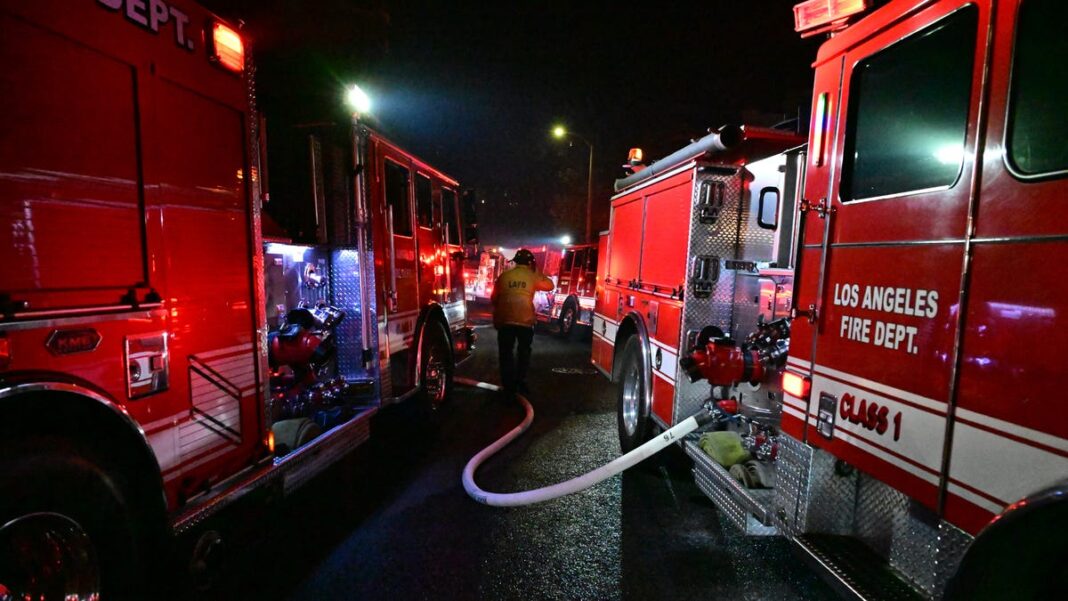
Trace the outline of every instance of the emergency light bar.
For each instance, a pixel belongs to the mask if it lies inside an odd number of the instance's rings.
[[[802,33],[802,38],[825,31],[835,29],[837,25],[843,24],[846,18],[861,12],[869,8],[870,0],[810,0],[794,5],[795,31]]]
[[[239,74],[244,68],[244,48],[242,39],[236,31],[217,21],[212,23],[212,30],[211,43],[209,47],[210,59],[227,69]]]

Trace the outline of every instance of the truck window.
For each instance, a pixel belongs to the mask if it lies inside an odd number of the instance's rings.
[[[569,250],[565,252],[562,262],[562,267],[561,271],[566,272],[570,272],[572,268],[574,257],[575,251]]]
[[[1012,75],[1007,155],[1015,171],[1022,176],[1047,175],[1068,170],[1068,113],[1063,105],[1068,97],[1068,82],[1061,71],[1068,60],[1068,40],[1061,31],[1068,15],[1068,5],[1062,1],[1044,0],[1026,0],[1021,6],[1016,34],[1016,42]]]
[[[758,202],[758,226],[765,229],[776,230],[778,223],[778,209],[780,202],[780,193],[777,187],[764,187],[760,192]]]
[[[581,270],[585,262],[586,249],[578,249],[574,251],[573,258],[573,262],[569,263],[568,268],[567,268],[569,272],[577,269]]]
[[[461,244],[459,225],[457,216],[456,197],[455,192],[447,189],[442,189],[443,219],[448,237],[448,243],[453,244]]]
[[[415,192],[416,196],[417,214],[418,225],[422,227],[428,228],[432,227],[433,220],[432,188],[430,179],[422,174],[417,174]]]
[[[410,175],[407,168],[387,160],[385,164],[385,194],[387,204],[390,208],[393,221],[394,235],[412,236],[411,218],[408,192]]]
[[[848,201],[952,186],[958,178],[964,158],[964,147],[970,103],[978,12],[975,6],[967,6],[913,35],[859,62],[855,68],[850,89],[848,132],[845,143],[841,188],[842,200]]]
[[[598,249],[594,248],[590,248],[589,253],[586,269],[587,272],[596,272],[597,268]]]

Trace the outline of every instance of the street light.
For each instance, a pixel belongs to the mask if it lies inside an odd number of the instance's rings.
[[[594,148],[593,144],[583,136],[577,133],[568,131],[563,125],[557,125],[552,130],[552,134],[555,138],[560,139],[567,137],[571,137],[579,140],[588,146],[589,154],[587,190],[585,241],[588,243],[592,242],[591,222],[592,212],[592,183],[593,161]]]
[[[564,235],[560,237],[560,243],[565,246],[571,244],[572,240],[570,236],[571,235]]]

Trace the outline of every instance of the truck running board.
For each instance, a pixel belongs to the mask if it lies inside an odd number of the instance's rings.
[[[280,480],[285,495],[300,486],[344,455],[350,452],[369,438],[371,417],[378,409],[373,406],[359,409],[353,418],[329,430],[310,443],[282,457],[265,460],[230,479],[220,483],[212,490],[191,501],[172,517],[174,535],[184,534],[228,506],[252,492]]]
[[[900,578],[885,560],[860,541],[850,536],[819,534],[806,534],[794,539],[795,549],[825,581],[844,598],[869,601],[882,600],[891,601],[922,601],[926,598]]]

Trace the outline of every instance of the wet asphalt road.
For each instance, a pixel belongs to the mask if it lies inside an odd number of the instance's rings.
[[[832,599],[831,590],[801,564],[781,538],[746,538],[731,529],[693,482],[686,457],[673,448],[618,477],[571,497],[530,507],[503,509],[483,506],[466,497],[459,479],[464,465],[472,455],[519,422],[523,409],[489,391],[458,387],[451,403],[440,411],[430,426],[412,429],[410,411],[401,404],[379,413],[372,425],[372,440],[289,498],[273,502],[252,501],[215,519],[211,526],[222,533],[226,546],[210,589],[184,584],[182,597],[190,599],[682,599]],[[589,341],[567,342],[541,329],[535,339],[529,397],[537,413],[530,431],[481,467],[476,480],[486,490],[508,492],[543,486],[586,472],[618,456],[614,387],[589,367]],[[459,369],[459,375],[496,382],[496,337],[492,328],[482,327],[476,355]]]

